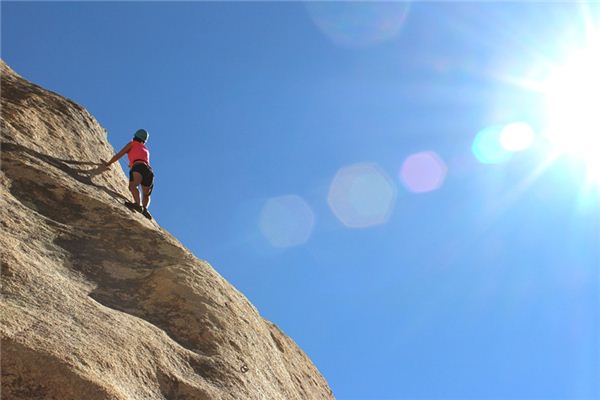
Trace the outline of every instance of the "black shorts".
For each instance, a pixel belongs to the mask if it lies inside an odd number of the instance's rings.
[[[137,172],[141,174],[142,178],[141,186],[144,186],[153,188],[154,174],[151,167],[143,163],[136,163],[131,167],[129,174],[129,180],[132,181],[133,179],[133,172]]]

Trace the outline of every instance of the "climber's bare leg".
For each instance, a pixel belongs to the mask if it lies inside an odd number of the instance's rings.
[[[133,179],[129,183],[129,189],[133,197],[134,203],[138,205],[140,205],[140,195],[138,187],[141,183],[142,179],[142,175],[138,172],[132,172]]]
[[[143,197],[142,200],[142,204],[144,208],[148,208],[151,199],[150,198],[151,189],[153,189],[149,186],[142,186]]]

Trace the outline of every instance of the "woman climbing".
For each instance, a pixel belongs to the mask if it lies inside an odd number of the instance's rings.
[[[127,144],[114,156],[104,165],[103,170],[109,169],[110,165],[119,160],[123,155],[127,154],[129,162],[129,189],[133,197],[133,202],[126,201],[125,204],[128,208],[141,213],[148,219],[153,219],[147,209],[150,203],[150,198],[153,188],[154,174],[149,163],[149,152],[145,144],[149,136],[148,132],[144,129],[138,129],[135,133],[132,141]],[[140,194],[138,186],[142,185],[142,197],[140,205]]]

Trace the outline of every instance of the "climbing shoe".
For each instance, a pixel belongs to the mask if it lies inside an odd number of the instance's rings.
[[[142,212],[141,210],[142,215],[144,215],[147,219],[152,220],[152,216],[151,215],[148,211],[147,208],[143,207],[142,208]]]
[[[137,204],[128,201],[124,201],[126,202],[124,203],[126,207],[133,211],[137,211],[138,212],[143,213],[144,208],[141,205]]]

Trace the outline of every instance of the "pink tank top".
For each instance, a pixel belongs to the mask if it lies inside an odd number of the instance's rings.
[[[131,142],[132,146],[128,153],[127,153],[129,161],[129,167],[132,167],[135,161],[142,161],[149,165],[149,151],[143,143],[134,140]]]

